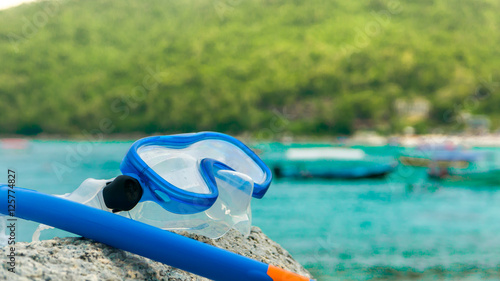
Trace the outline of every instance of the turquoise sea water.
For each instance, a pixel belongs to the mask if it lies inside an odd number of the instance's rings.
[[[400,167],[395,173],[384,179],[356,180],[275,180],[265,198],[252,201],[254,225],[261,227],[265,233],[284,247],[320,280],[477,280],[481,279],[500,280],[500,187],[441,187],[425,183],[425,169]],[[119,164],[132,142],[108,142],[96,143],[61,141],[32,141],[26,150],[0,150],[0,182],[6,182],[8,168],[16,170],[18,177],[16,185],[45,192],[59,194],[72,191],[86,178],[112,178],[119,174]],[[29,241],[37,224],[23,221],[18,227],[17,241]],[[368,153],[385,157],[396,153],[398,149],[387,147],[364,148]],[[54,235],[70,235],[59,231],[47,231],[41,238],[49,238]],[[491,149],[492,153],[499,154],[500,150]]]

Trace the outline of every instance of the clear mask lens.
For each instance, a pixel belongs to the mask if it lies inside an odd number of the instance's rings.
[[[200,194],[207,194],[210,192],[203,178],[199,172],[199,160],[209,158],[223,163],[235,170],[247,175],[257,183],[262,183],[265,179],[265,175],[262,169],[255,162],[255,161],[239,148],[228,142],[221,140],[210,139],[200,141],[183,148],[171,148],[167,146],[151,145],[141,146],[137,151],[140,158],[153,170],[164,179],[173,185],[184,190]]]
[[[213,238],[217,238],[222,236],[232,228],[236,229],[244,235],[250,234],[251,220],[251,210],[250,205],[253,189],[253,182],[250,177],[244,174],[227,170],[219,170],[214,174],[219,191],[219,195],[214,205],[204,212],[193,214],[175,214],[170,212],[166,212],[160,205],[150,201],[140,203],[133,209],[129,213],[131,218],[167,230],[183,230],[188,232]]]

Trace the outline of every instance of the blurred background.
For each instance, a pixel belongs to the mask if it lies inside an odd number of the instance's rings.
[[[397,0],[345,1],[214,0],[200,1],[143,1],[49,0],[45,1],[2,1],[0,14],[0,170],[16,169],[19,186],[57,194],[73,191],[85,178],[111,178],[119,174],[119,163],[134,140],[149,135],[207,131],[217,131],[234,135],[253,148],[272,169],[276,178],[266,198],[253,201],[254,224],[287,249],[319,280],[500,280],[500,157],[500,2],[492,0],[463,1],[453,0],[402,1]],[[24,222],[18,238],[28,242],[36,224]],[[46,238],[62,233],[50,230]]]

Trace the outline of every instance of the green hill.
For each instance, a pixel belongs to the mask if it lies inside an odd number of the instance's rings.
[[[27,4],[0,12],[0,133],[36,134],[40,132],[51,133],[78,134],[83,131],[102,130],[108,133],[151,132],[168,132],[214,130],[234,133],[247,132],[269,136],[287,131],[297,134],[347,134],[361,128],[370,128],[385,133],[397,132],[407,125],[414,125],[420,133],[435,127],[458,131],[464,124],[455,117],[464,112],[488,115],[496,128],[500,125],[499,105],[500,73],[500,2],[495,0],[349,1],[281,1],[273,0],[251,1],[231,0],[201,1],[61,0]],[[425,98],[431,105],[430,118],[402,118],[395,110],[395,99]]]

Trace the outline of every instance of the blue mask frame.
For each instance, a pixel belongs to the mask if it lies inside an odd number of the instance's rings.
[[[236,171],[224,163],[209,158],[201,159],[199,170],[210,192],[205,194],[190,192],[175,186],[163,178],[146,164],[144,160],[139,156],[138,151],[141,147],[151,145],[164,146],[179,149],[185,148],[199,141],[212,139],[225,141],[235,146],[240,149],[254,161],[262,171],[264,175],[264,181],[260,183],[254,183],[254,188],[252,196],[259,199],[263,197],[267,191],[272,179],[272,175],[270,170],[260,158],[249,148],[240,141],[235,138],[225,134],[213,132],[203,132],[175,135],[146,137],[135,142],[131,147],[120,165],[120,169],[123,174],[136,178],[140,183],[144,191],[141,201],[154,201],[168,211],[179,214],[190,214],[202,212],[210,208],[215,202],[219,194],[214,175],[219,170],[227,170]]]

